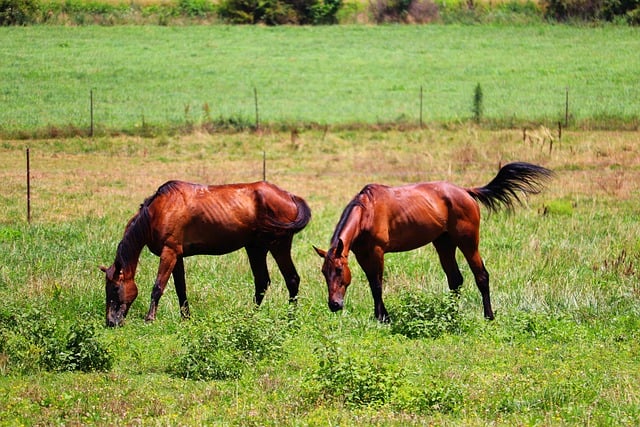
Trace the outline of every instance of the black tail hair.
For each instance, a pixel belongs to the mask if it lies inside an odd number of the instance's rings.
[[[491,211],[495,212],[505,207],[509,211],[513,210],[515,202],[522,204],[521,193],[528,194],[538,194],[544,189],[546,181],[553,177],[553,171],[538,165],[524,162],[514,162],[506,165],[501,168],[498,173],[486,186],[466,190],[475,199],[486,207]]]

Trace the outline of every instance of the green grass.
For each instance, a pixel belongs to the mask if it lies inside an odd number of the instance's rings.
[[[640,421],[640,289],[637,282],[640,257],[637,199],[640,192],[640,160],[636,132],[567,132],[552,153],[522,143],[520,131],[490,132],[462,125],[458,130],[429,129],[403,132],[302,131],[293,140],[290,133],[191,135],[185,137],[66,139],[29,142],[32,171],[32,224],[26,224],[24,141],[4,141],[0,147],[0,173],[4,180],[3,207],[0,213],[0,372],[0,424],[167,425],[535,425],[637,425]],[[460,262],[465,281],[456,315],[456,327],[431,338],[410,339],[375,321],[370,293],[362,272],[352,258],[353,278],[343,313],[331,313],[326,305],[326,289],[312,245],[325,248],[344,205],[367,182],[397,183],[445,178],[466,186],[484,185],[495,173],[499,161],[526,160],[553,168],[557,174],[547,190],[511,215],[483,213],[481,250],[490,274],[496,321],[483,320],[480,299],[465,262]],[[159,259],[144,250],[137,276],[140,292],[122,329],[104,329],[104,277],[97,266],[111,263],[125,224],[141,202],[166,180],[176,178],[213,183],[261,179],[262,149],[267,149],[267,178],[307,198],[314,215],[308,227],[295,238],[293,255],[302,279],[299,305],[292,311],[286,288],[270,259],[273,283],[260,310],[252,309],[253,286],[246,255],[240,252],[220,257],[193,257],[186,261],[187,285],[193,320],[181,322],[175,293],[170,284],[159,306],[157,322],[147,325],[143,320]],[[408,293],[417,298],[416,306],[446,298],[446,282],[432,247],[386,256],[385,295],[392,318],[403,315]],[[114,361],[108,372],[58,372],[45,369],[40,360],[49,343],[60,344],[73,325],[98,325],[95,337]],[[241,375],[219,380],[184,380],[179,373],[187,351],[205,350],[204,336],[222,340],[229,350],[214,349]],[[208,368],[207,353],[200,353],[200,368]],[[44,343],[29,339],[43,333]],[[10,322],[29,321],[17,329]]]
[[[418,124],[420,113],[420,92],[423,88],[423,121],[454,123],[471,120],[474,89],[478,83],[483,87],[484,121],[505,126],[541,121],[552,127],[565,116],[565,89],[569,89],[570,124],[592,127],[636,127],[640,108],[636,76],[640,59],[631,53],[640,49],[637,28],[607,26],[595,28],[543,25],[519,26],[471,26],[443,25],[421,26],[237,27],[215,26],[160,27],[156,26],[80,27],[45,26],[1,28],[0,65],[0,132],[6,136],[87,134],[90,123],[90,90],[94,92],[96,131],[145,134],[145,129],[189,129],[190,125],[233,123],[255,125],[254,87],[258,95],[260,122],[280,126],[315,123],[332,125],[394,123]]]

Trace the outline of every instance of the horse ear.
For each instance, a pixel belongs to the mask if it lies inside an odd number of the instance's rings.
[[[99,268],[102,272],[106,273],[108,269],[106,266],[101,265],[100,267],[99,265]]]
[[[338,239],[338,242],[336,247],[335,254],[339,255],[341,257],[343,253],[344,248],[344,244],[342,240],[343,239]]]
[[[313,247],[314,249],[319,256],[324,259],[325,257],[326,259],[327,252],[324,250],[318,248],[314,246]]]

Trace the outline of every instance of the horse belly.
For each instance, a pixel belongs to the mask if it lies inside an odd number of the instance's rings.
[[[386,252],[401,252],[413,250],[426,245],[430,243],[438,237],[439,233],[436,233],[431,230],[410,229],[412,230],[402,230],[404,231],[394,233],[394,235],[389,237],[389,243]]]
[[[197,255],[220,255],[230,253],[242,248],[251,242],[252,234],[249,230],[243,229],[228,229],[217,227],[212,228],[192,229],[185,233],[183,244],[183,250],[184,256]]]
[[[400,224],[396,224],[389,229],[388,244],[385,252],[401,252],[413,250],[426,245],[432,242],[440,236],[445,230],[444,223],[439,221],[429,221],[428,223],[416,222],[411,222]]]

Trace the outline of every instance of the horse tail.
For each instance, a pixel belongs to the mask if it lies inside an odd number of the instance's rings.
[[[296,219],[287,227],[296,233],[302,230],[309,222],[311,218],[311,209],[303,198],[292,194],[292,200],[296,206],[298,212]]]
[[[466,189],[471,196],[486,207],[491,211],[495,212],[503,207],[510,211],[513,210],[515,202],[522,204],[519,193],[527,194],[538,194],[544,189],[546,181],[553,177],[553,171],[540,166],[524,162],[514,162],[506,165],[501,168],[496,176],[485,186],[481,187]]]
[[[295,205],[297,210],[296,218],[290,222],[283,221],[274,214],[270,209],[264,214],[262,227],[264,231],[278,235],[285,233],[296,233],[304,229],[311,219],[311,209],[303,198],[289,193],[290,198]]]

